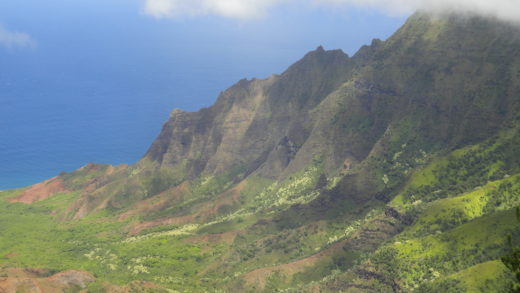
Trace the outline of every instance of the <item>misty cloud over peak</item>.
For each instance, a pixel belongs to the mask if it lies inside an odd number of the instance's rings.
[[[266,15],[270,10],[283,3],[289,3],[295,8],[303,6],[309,7],[332,6],[351,6],[363,7],[381,10],[389,14],[408,14],[418,10],[422,10],[437,13],[453,13],[472,14],[493,17],[506,21],[520,23],[520,0],[396,0],[279,0],[145,0],[145,13],[158,18],[186,16],[209,15],[217,15],[230,18],[243,19],[250,19],[259,18]]]
[[[377,9],[391,13],[411,13],[417,10],[421,10],[436,13],[450,13],[473,14],[484,16],[495,17],[507,21],[520,22],[520,1],[516,0],[426,0],[313,0],[314,3],[322,4],[326,3],[340,5],[354,5],[362,7],[368,7]]]

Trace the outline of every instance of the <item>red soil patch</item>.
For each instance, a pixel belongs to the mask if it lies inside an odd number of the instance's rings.
[[[162,219],[137,224],[130,228],[130,234],[134,235],[140,233],[142,230],[167,225],[182,225],[195,222],[196,221],[205,221],[210,217],[217,214],[222,207],[226,205],[231,205],[236,202],[240,196],[240,192],[245,188],[247,181],[244,180],[232,188],[222,193],[213,201],[207,202],[195,208],[201,212],[189,215],[178,217]],[[165,201],[160,201],[151,206],[145,204],[149,201],[144,201],[139,204],[140,208],[128,212],[120,216],[120,220],[125,219],[132,215],[146,212],[159,210],[171,204],[171,201],[163,202]],[[178,200],[182,200],[183,193],[187,191],[187,186],[181,190],[177,190],[176,195],[179,196]]]
[[[58,273],[50,277],[46,278],[46,280],[53,283],[63,287],[68,287],[77,286],[81,288],[85,288],[88,283],[95,281],[94,276],[89,273],[75,270],[70,270]]]
[[[193,244],[207,243],[210,244],[222,243],[222,242],[230,244],[233,243],[234,240],[237,234],[237,232],[224,232],[226,233],[212,234],[207,234],[188,238],[184,240],[185,242]]]
[[[6,255],[5,256],[5,257],[10,259],[11,258],[17,257],[19,255],[16,253],[10,253]]]
[[[291,276],[297,273],[305,271],[308,268],[312,266],[321,260],[331,256],[339,249],[340,249],[350,240],[346,240],[339,242],[320,252],[309,257],[293,262],[270,267],[262,268],[254,270],[245,274],[240,277],[244,280],[247,287],[254,285],[261,289],[265,288],[266,281],[270,275],[274,272],[278,271],[287,276]]]
[[[117,293],[126,293],[147,292],[161,292],[166,291],[164,288],[157,285],[153,283],[145,281],[133,281],[128,284],[129,285],[122,286],[108,285],[106,289],[108,291],[106,292]]]
[[[244,180],[232,188],[219,195],[215,201],[204,204],[201,208],[202,212],[197,215],[205,219],[209,216],[216,215],[222,207],[228,205],[232,205],[237,202],[241,194],[241,191],[245,188],[247,184],[247,180]]]
[[[232,205],[237,202],[241,194],[241,192],[245,187],[248,181],[244,180],[232,188],[224,192],[217,196],[215,200],[209,201],[202,204],[193,209],[201,211],[192,216],[193,218],[197,218],[198,220],[203,222],[207,221],[210,217],[218,214],[221,208],[228,205]]]
[[[360,230],[356,232],[350,237],[334,244],[322,251],[309,257],[293,262],[276,266],[257,269],[243,275],[241,277],[248,286],[257,285],[257,287],[264,288],[267,279],[273,272],[278,271],[290,277],[299,272],[302,272],[320,260],[329,259],[338,251],[347,245],[351,248],[361,251],[373,251],[382,243],[397,233],[399,226],[393,224],[388,220],[389,216],[384,215],[374,219],[364,225]],[[372,227],[376,224],[376,228]]]
[[[194,221],[194,216],[190,215],[189,216],[163,219],[152,221],[141,223],[134,226],[130,229],[130,233],[131,235],[135,235],[139,233],[143,230],[156,227],[170,225],[182,225],[190,223]]]
[[[62,272],[49,277],[45,277],[50,271],[43,269],[9,269],[3,272],[8,276],[4,278],[0,278],[0,292],[11,293],[20,292],[55,293],[60,293],[67,292],[78,287],[82,288],[86,288],[89,282],[90,283],[96,280],[91,274],[81,271],[71,270]]]
[[[139,202],[133,205],[130,210],[120,215],[118,219],[122,221],[132,216],[140,214],[144,214],[156,211],[158,211],[184,199],[184,194],[188,191],[189,187],[189,182],[186,181],[181,184],[165,191],[154,197]]]
[[[98,174],[93,178],[83,183],[82,191],[88,193],[93,192],[102,186],[108,183],[109,181],[108,179],[110,176],[122,171],[128,167],[128,165],[124,164],[116,166],[108,165],[100,165],[89,163],[83,167],[73,172],[84,172],[88,173],[85,176],[104,169],[103,174]]]
[[[8,268],[1,271],[3,275],[8,277],[11,278],[42,278],[47,277],[50,275],[50,271],[45,269],[35,268],[28,268],[24,269],[18,268]]]
[[[55,177],[34,185],[27,189],[20,195],[14,198],[8,199],[9,202],[13,203],[18,202],[27,204],[31,204],[38,201],[44,200],[50,197],[59,193],[66,193],[71,191],[66,189],[62,181],[59,177]]]

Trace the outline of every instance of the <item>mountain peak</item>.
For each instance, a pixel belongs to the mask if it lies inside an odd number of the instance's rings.
[[[268,292],[285,289],[301,292],[333,292],[355,290],[391,292],[442,292],[448,287],[460,292],[504,292],[509,285],[500,260],[509,234],[519,229],[513,211],[520,203],[520,70],[520,31],[487,20],[457,18],[429,19],[418,14],[387,41],[375,40],[351,58],[340,50],[326,51],[321,45],[280,75],[263,80],[242,80],[222,93],[214,105],[194,113],[175,110],[143,160],[134,166],[91,165],[32,187],[3,193],[0,200],[19,201],[47,199],[34,208],[0,204],[0,223],[20,223],[2,226],[1,240],[3,260],[0,276],[8,266],[41,265],[62,261],[67,266],[89,267],[105,281],[137,280],[128,286],[156,288],[138,279],[147,278],[181,291]],[[20,235],[32,246],[16,247],[20,240],[9,236]],[[58,255],[37,255],[42,245]],[[97,217],[69,223],[64,221],[90,215]],[[78,240],[79,250],[62,249],[75,246]],[[43,219],[34,230],[35,219]]]

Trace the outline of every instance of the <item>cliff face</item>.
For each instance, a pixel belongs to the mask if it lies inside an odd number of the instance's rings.
[[[220,187],[254,177],[282,181],[306,170],[311,166],[317,167],[324,177],[337,177],[335,192],[338,196],[364,202],[374,199],[389,201],[417,166],[431,155],[445,152],[484,140],[517,123],[520,111],[520,33],[517,27],[489,19],[449,16],[437,18],[418,13],[410,18],[404,26],[386,41],[374,40],[371,45],[361,48],[355,56],[349,57],[339,50],[326,51],[321,47],[311,52],[280,75],[274,75],[267,79],[242,80],[222,93],[213,106],[190,113],[175,109],[159,135],[141,161],[135,165],[104,176],[90,185],[64,184],[69,191],[79,187],[88,189],[70,209],[75,218],[81,218],[91,211],[109,208],[123,210],[140,201],[160,194],[184,182],[214,177]],[[396,166],[397,157],[404,161]]]
[[[332,173],[343,167],[346,161],[351,167],[365,160],[369,154],[378,154],[393,142],[413,144],[412,149],[421,149],[427,152],[459,146],[486,138],[499,129],[517,113],[519,35],[516,28],[484,19],[461,19],[454,17],[436,19],[417,13],[389,41],[374,40],[371,46],[364,47],[351,59],[340,51],[326,51],[321,47],[307,55],[281,75],[262,80],[243,80],[221,94],[214,106],[195,113],[186,113],[176,109],[143,159],[161,166],[182,166],[192,179],[202,174],[215,174],[235,168],[243,170],[242,174],[257,173],[268,178],[284,178],[310,164],[317,155],[324,158],[327,173]]]
[[[21,225],[6,225],[0,240],[11,244],[4,235],[18,235],[17,227],[25,227],[36,217],[44,218],[38,230],[24,229],[24,239],[37,239],[19,250],[35,252],[38,243],[58,253],[55,259],[47,255],[35,261],[18,258],[18,250],[0,247],[10,265],[40,266],[61,261],[60,256],[81,268],[87,267],[117,284],[141,279],[183,292],[199,292],[216,288],[229,292],[341,292],[443,292],[449,288],[459,292],[499,292],[508,286],[509,276],[500,261],[508,234],[520,241],[520,233],[514,220],[514,207],[520,205],[520,28],[488,19],[447,16],[439,18],[417,13],[387,41],[375,40],[350,58],[340,51],[325,51],[321,46],[280,74],[264,80],[242,80],[221,94],[213,106],[191,113],[175,110],[142,160],[133,166],[90,165],[24,190],[0,193],[0,217]],[[13,204],[20,201],[34,204],[36,208]],[[60,263],[59,269],[75,267]]]
[[[192,178],[202,174],[214,174],[235,167],[242,167],[249,173],[263,167],[270,169],[263,174],[276,178],[286,167],[309,136],[311,124],[308,113],[314,108],[327,96],[347,79],[353,67],[352,61],[341,51],[326,51],[320,46],[316,51],[311,52],[281,75],[275,75],[265,80],[243,80],[221,94],[214,106],[192,113],[188,113],[177,110],[173,111],[170,119],[164,126],[161,133],[144,158],[162,166],[183,165]]]

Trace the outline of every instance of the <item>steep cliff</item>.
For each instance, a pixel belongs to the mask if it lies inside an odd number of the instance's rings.
[[[183,165],[192,178],[205,174],[213,174],[234,168],[244,168],[247,174],[264,167],[264,175],[275,178],[284,170],[307,139],[313,124],[310,118],[310,112],[349,77],[354,67],[352,60],[340,50],[326,51],[320,46],[316,51],[311,52],[281,75],[275,75],[265,80],[242,80],[220,95],[215,105],[195,113],[188,113],[177,110],[173,111],[169,120],[164,126],[159,136],[145,156],[144,160],[149,160],[161,166]]]
[[[17,224],[1,225],[0,255],[5,254],[3,266],[45,267],[54,270],[80,269],[93,272],[98,280],[89,289],[116,288],[106,283],[129,284],[128,288],[172,289],[184,292],[201,292],[217,288],[218,292],[412,292],[494,292],[506,289],[512,277],[498,259],[507,251],[506,239],[520,240],[520,231],[515,223],[513,207],[520,205],[520,27],[492,19],[451,15],[437,17],[417,12],[388,41],[375,40],[351,57],[338,50],[326,51],[320,46],[281,74],[264,79],[242,80],[222,93],[213,106],[190,113],[175,109],[145,156],[134,166],[90,165],[22,190],[0,192],[0,221]],[[20,245],[15,238],[32,240]],[[46,253],[37,253],[42,246]]]
[[[371,159],[396,150],[405,143],[410,156],[419,156],[421,151],[429,153],[461,146],[484,139],[506,126],[517,113],[520,107],[517,100],[518,86],[519,33],[517,28],[488,19],[450,17],[432,20],[428,15],[416,14],[395,35],[385,42],[374,40],[371,46],[364,47],[351,59],[340,51],[325,51],[321,47],[307,55],[281,75],[264,80],[242,81],[221,94],[215,105],[195,113],[187,113],[175,110],[144,159],[162,166],[182,166],[191,178],[238,168],[243,176],[256,172],[264,177],[281,179],[309,165],[316,156],[321,156],[324,161],[326,173],[333,174],[343,167],[346,161],[351,168],[372,154]],[[363,181],[378,180],[371,185],[381,185],[381,180],[370,178],[375,168],[369,167],[363,172]],[[367,193],[372,194],[381,192],[382,186]],[[404,177],[394,173],[396,180]]]

